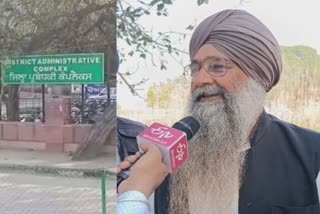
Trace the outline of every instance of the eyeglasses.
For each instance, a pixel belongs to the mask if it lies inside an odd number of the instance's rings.
[[[212,57],[207,57],[206,59],[201,62],[199,62],[195,60],[189,65],[187,65],[184,69],[184,75],[192,79],[193,78],[194,78],[201,69],[203,67],[208,74],[214,77],[220,77],[225,75],[230,67],[233,63],[230,60],[222,58]]]

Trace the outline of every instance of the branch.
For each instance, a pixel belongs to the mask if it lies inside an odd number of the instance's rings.
[[[136,96],[137,96],[145,101],[146,101],[143,97],[138,94],[132,85],[128,83],[128,82],[123,75],[119,72],[117,73],[119,74],[121,78],[129,88],[132,94]]]
[[[48,37],[49,39],[50,37],[52,42],[52,37],[57,34],[61,34],[59,33],[64,29],[68,29],[70,25],[74,27],[74,23],[72,22],[66,22],[65,24],[60,27],[52,29],[51,30],[42,32],[32,38],[29,45],[25,50],[25,52],[29,52],[32,50],[36,50],[40,48],[42,46],[43,48],[44,44],[43,43],[47,41]],[[109,2],[102,5],[90,5],[85,8],[70,14],[71,15],[64,14],[67,19],[69,18],[77,17],[78,22],[80,25],[79,21],[79,17],[84,17],[94,12],[110,7],[115,2],[113,1],[109,1]]]

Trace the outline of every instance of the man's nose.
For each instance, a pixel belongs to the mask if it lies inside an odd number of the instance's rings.
[[[192,79],[192,83],[193,87],[202,87],[207,85],[211,85],[215,83],[214,77],[208,74],[204,68],[201,68]]]

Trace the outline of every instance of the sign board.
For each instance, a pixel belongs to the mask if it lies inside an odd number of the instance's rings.
[[[117,92],[116,87],[110,87],[110,99],[116,99],[117,97]],[[104,92],[107,94],[107,91]],[[105,90],[107,90],[106,88]]]
[[[104,84],[104,53],[89,53],[87,54],[75,54],[53,55],[24,56],[15,58],[11,58],[2,60],[2,64],[4,73],[4,84],[20,84],[24,85],[31,84]]]
[[[108,98],[108,90],[106,86],[96,85],[97,86],[90,85],[92,86],[86,86],[86,97],[91,100],[106,99]],[[117,95],[116,87],[110,87],[110,99],[116,99]]]
[[[99,85],[89,84],[91,85],[87,85],[85,88],[85,93],[87,97],[94,96],[92,95],[97,95],[102,91],[105,89],[107,90],[105,85]]]

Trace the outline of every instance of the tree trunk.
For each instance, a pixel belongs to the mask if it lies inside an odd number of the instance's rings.
[[[72,158],[72,160],[85,160],[93,158],[98,156],[98,154],[104,145],[115,145],[116,143],[116,105],[111,103],[106,109],[103,116],[96,122],[88,135],[85,139],[83,143],[79,145],[78,149],[77,149]]]
[[[97,157],[104,145],[116,145],[116,104],[110,104],[110,102],[104,111],[104,115],[96,121],[91,131],[82,144],[80,144],[78,148],[74,154],[72,160],[84,160],[92,158]],[[116,60],[115,55],[116,49],[115,44],[113,46],[105,47],[97,51],[105,53],[105,85],[109,87],[116,87]]]
[[[19,118],[19,86],[17,85],[11,85],[13,86],[8,86],[8,96],[7,113],[7,120],[10,121],[20,121]]]
[[[0,81],[1,79],[0,84],[0,120],[3,120],[2,110],[3,98],[4,94],[4,90],[2,82],[2,78],[1,73],[2,75],[2,71],[0,68]]]

